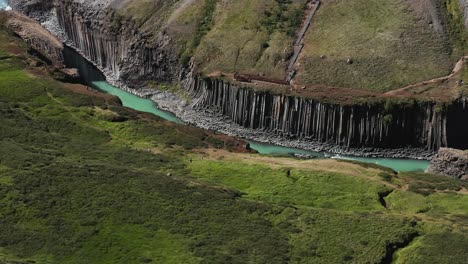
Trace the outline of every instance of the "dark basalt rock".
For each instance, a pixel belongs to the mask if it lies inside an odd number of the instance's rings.
[[[429,173],[438,174],[452,177],[464,180],[468,180],[468,151],[464,151],[455,149],[445,148],[441,148],[438,153],[438,154],[434,156],[431,162],[430,166],[427,171]]]
[[[450,146],[468,147],[468,141],[466,137],[462,139],[463,134],[468,133],[468,126],[456,121],[468,116],[468,107],[465,107],[465,100],[461,99],[446,106],[438,106],[432,102],[423,102],[401,103],[390,106],[384,103],[349,105],[328,104],[311,99],[260,92],[247,88],[242,88],[223,80],[196,78],[185,83],[185,87],[192,99],[192,107],[216,111],[226,116],[233,122],[246,128],[256,129],[289,138],[300,138],[325,143],[331,143],[345,147],[354,147],[401,148],[410,147],[431,150],[437,150],[441,147]]]
[[[52,9],[54,5],[54,1],[52,0],[46,0],[48,1],[42,0],[9,0],[9,4],[13,9],[14,10],[18,11],[30,17],[40,17],[42,13],[47,12]]]

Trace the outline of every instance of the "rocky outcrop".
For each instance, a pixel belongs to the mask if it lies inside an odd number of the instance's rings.
[[[27,43],[44,58],[56,66],[63,66],[63,57],[62,53],[64,46],[56,37],[46,30],[36,21],[20,13],[13,11],[9,11],[7,14],[8,17],[7,22],[7,27],[21,38]]]
[[[445,148],[441,148],[438,153],[438,154],[434,156],[429,167],[427,171],[429,173],[438,174],[452,177],[464,180],[468,180],[468,151],[464,151],[455,149]]]
[[[53,7],[53,5],[54,1],[34,0],[9,0],[8,2],[11,7],[15,10],[20,12],[30,17],[38,18],[42,17],[43,12],[49,12]]]

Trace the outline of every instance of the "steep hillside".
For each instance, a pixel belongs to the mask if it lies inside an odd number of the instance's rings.
[[[431,0],[399,0],[395,1],[373,0],[369,1],[357,0],[344,1],[334,0],[323,0],[303,42],[304,48],[297,66],[299,70],[298,84],[314,84],[381,91],[386,91],[449,74],[453,68],[455,63],[464,53],[466,42],[466,34],[461,31],[463,27],[463,11],[458,1],[448,0],[435,1]],[[286,73],[286,69],[293,52],[293,44],[302,22],[306,15],[306,0],[285,1],[271,0],[253,1],[218,1],[214,0],[184,1],[142,1],[134,0],[118,5],[118,12],[124,16],[130,16],[148,32],[165,31],[176,40],[181,58],[185,62],[193,56],[199,71],[207,75],[236,72],[265,75],[272,78],[283,79]],[[347,59],[352,59],[353,63],[347,65]]]
[[[283,1],[273,0],[249,1],[188,0],[180,1],[145,1],[134,0],[112,5],[118,7],[116,12],[126,18],[130,17],[138,23],[141,29],[154,34],[155,30],[159,33],[164,31],[175,40],[183,63],[187,63],[193,56],[200,71],[206,74],[221,72],[231,73],[235,72],[254,73],[262,73],[280,79],[285,77],[288,59],[292,52],[292,44],[299,26],[303,18],[306,0]]]
[[[348,1],[324,0],[310,32],[306,37],[299,78],[302,83],[323,84],[334,86],[386,91],[437,77],[448,75],[452,69],[455,61],[459,59],[462,53],[453,46],[448,39],[448,26],[443,14],[443,7],[431,0],[390,1],[380,0],[354,0]],[[347,59],[353,59],[352,65],[347,63]]]

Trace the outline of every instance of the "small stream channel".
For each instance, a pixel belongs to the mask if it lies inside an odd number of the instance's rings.
[[[124,106],[140,111],[151,113],[171,122],[182,124],[185,123],[172,113],[159,109],[157,105],[150,99],[142,98],[122,90],[109,84],[102,73],[93,65],[84,58],[78,53],[72,49],[67,47],[64,52],[65,62],[68,68],[77,68],[82,79],[85,84],[93,88],[105,93],[111,94],[120,98]],[[380,158],[371,158],[337,155],[330,155],[326,153],[286,147],[264,143],[249,141],[251,148],[262,154],[275,155],[297,155],[324,158],[332,158],[344,160],[351,160],[377,164],[383,166],[388,167],[400,172],[415,171],[424,171],[429,165],[429,161],[420,160],[402,159]]]

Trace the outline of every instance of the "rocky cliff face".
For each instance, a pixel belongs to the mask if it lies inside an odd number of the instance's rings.
[[[172,50],[170,39],[162,33],[157,36],[149,36],[139,31],[136,25],[130,21],[121,21],[110,6],[113,1],[82,1],[64,0],[56,2],[55,11],[60,28],[66,37],[66,41],[80,51],[86,57],[111,76],[134,86],[141,86],[145,80],[157,80],[163,82],[171,82],[179,80],[183,68],[179,63],[177,53]]]
[[[10,10],[7,14],[7,27],[16,34],[23,39],[26,43],[30,44],[33,49],[41,54],[43,58],[50,61],[53,65],[59,66],[63,65],[63,45],[56,37],[46,30],[36,21],[22,14]]]
[[[454,149],[445,148],[441,148],[436,156],[434,156],[428,169],[427,172],[437,174],[448,176],[464,180],[468,180],[468,152]]]
[[[54,1],[34,0],[8,0],[9,4],[13,9],[14,10],[18,11],[30,17],[41,17],[44,12],[49,12],[53,7],[53,5]]]
[[[237,124],[247,128],[265,131],[289,138],[301,138],[319,142],[331,142],[337,145],[348,147],[370,147],[389,148],[416,147],[431,150],[436,150],[443,146],[468,147],[468,141],[462,138],[463,133],[468,133],[468,126],[458,123],[459,118],[468,117],[468,107],[463,99],[446,106],[438,106],[434,103],[429,102],[419,103],[402,103],[394,104],[382,103],[351,105],[338,105],[323,103],[311,99],[272,94],[267,92],[257,92],[248,88],[242,88],[222,80],[194,78],[184,85],[192,98],[192,107],[204,109],[208,108],[221,113]]]
[[[143,87],[147,80],[156,80],[160,82],[180,82],[191,97],[191,107],[200,110],[208,110],[224,115],[228,120],[245,128],[277,135],[286,138],[331,143],[345,147],[362,147],[395,148],[409,147],[433,150],[448,146],[460,148],[468,148],[468,125],[459,122],[468,116],[468,110],[463,99],[444,106],[437,106],[432,102],[394,104],[382,103],[351,105],[329,104],[310,99],[260,92],[233,84],[224,80],[201,78],[192,70],[184,69],[171,45],[171,39],[163,33],[153,37],[141,32],[133,22],[120,20],[111,7],[113,1],[101,1],[62,0],[54,2],[53,8],[47,4],[38,7],[36,12],[43,12],[42,17],[51,18],[44,10],[52,11],[53,17],[63,38],[113,79],[133,88]],[[30,5],[26,5],[28,12],[34,12]],[[18,3],[24,0],[11,0]],[[16,3],[15,8],[22,4]]]

